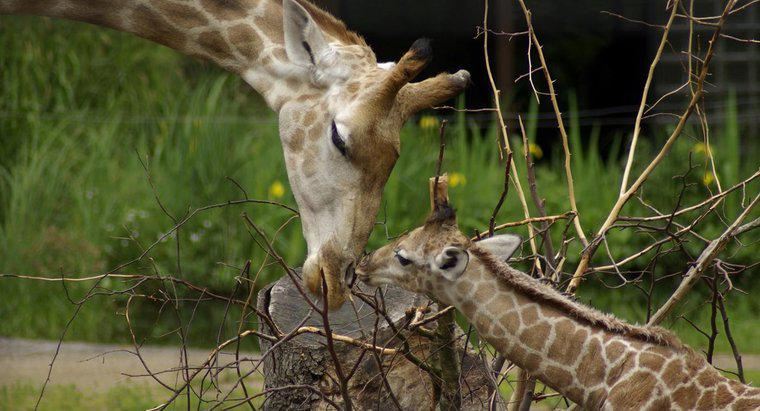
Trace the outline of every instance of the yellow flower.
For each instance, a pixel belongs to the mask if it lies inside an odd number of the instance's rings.
[[[528,150],[531,155],[534,159],[541,159],[543,156],[543,152],[540,146],[536,144],[532,143],[528,143]]]
[[[699,154],[707,154],[712,153],[712,147],[702,142],[695,144],[693,148],[693,152]]]
[[[714,181],[715,179],[712,173],[708,171],[709,172],[705,172],[703,176],[702,181],[705,186],[707,186],[711,185]]]
[[[461,185],[463,186],[467,184],[467,180],[465,176],[463,174],[456,172],[454,172],[449,175],[449,183],[452,188]]]
[[[278,199],[283,197],[285,193],[285,188],[283,184],[278,180],[277,180],[271,184],[268,190],[269,197],[274,199]]]
[[[432,129],[438,128],[440,123],[437,117],[433,116],[422,116],[419,121],[419,126],[423,129],[427,130]]]

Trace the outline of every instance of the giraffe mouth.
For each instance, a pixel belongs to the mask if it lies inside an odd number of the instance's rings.
[[[367,285],[371,287],[379,287],[385,284],[391,283],[390,279],[387,279],[376,273],[372,274],[366,272],[359,268],[356,272],[356,276],[358,280]]]

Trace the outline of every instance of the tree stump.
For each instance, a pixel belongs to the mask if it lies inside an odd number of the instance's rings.
[[[270,341],[260,339],[262,353],[267,353],[264,361],[265,389],[281,388],[268,393],[264,408],[268,410],[293,409],[335,409],[326,398],[343,408],[344,404],[340,388],[336,382],[334,362],[327,348],[325,337],[310,333],[299,335],[274,347]],[[397,409],[393,396],[403,410],[435,409],[437,403],[431,376],[408,360],[401,354],[375,356],[372,352],[350,344],[335,341],[335,351],[344,374],[349,375],[355,370],[347,385],[354,409]],[[258,294],[257,306],[261,311],[269,313],[275,324],[286,334],[301,326],[325,327],[320,314],[313,311],[287,275]],[[371,344],[374,338],[378,346],[401,348],[401,342],[385,319],[378,315],[372,307],[360,300],[348,302],[339,310],[328,313],[333,334],[348,336]],[[488,409],[490,395],[493,391],[493,384],[482,359],[472,352],[463,353],[463,338],[459,338],[457,348],[461,362],[461,393],[463,409]],[[426,297],[411,293],[394,286],[382,288],[386,313],[397,328],[402,327],[408,319],[406,313],[409,308],[426,306],[430,301]],[[412,332],[401,331],[406,337],[412,352],[419,358],[426,361],[431,359],[431,341]],[[316,306],[322,307],[321,298],[309,295]],[[371,294],[374,290],[362,284],[357,286],[363,291]],[[261,331],[269,334],[273,331],[262,321]],[[436,323],[429,323],[427,327],[435,328]],[[457,326],[457,332],[461,335],[462,331]]]

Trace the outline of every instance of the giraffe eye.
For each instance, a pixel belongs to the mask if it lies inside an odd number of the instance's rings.
[[[396,253],[395,256],[399,262],[402,266],[406,266],[410,264],[411,264],[411,260],[405,258],[398,253]]]
[[[344,157],[347,157],[347,149],[345,141],[341,136],[338,130],[335,122],[333,120],[331,130],[331,138],[333,144]]]

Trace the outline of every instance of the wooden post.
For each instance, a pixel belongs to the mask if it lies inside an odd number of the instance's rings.
[[[461,367],[441,370],[441,379],[456,380],[461,409],[481,410],[488,408],[489,394],[494,388],[482,359],[473,352],[464,353],[461,339],[462,332],[453,320],[453,310],[449,320],[441,320],[452,333],[440,339],[447,342],[446,361],[442,362],[431,359],[438,353],[433,341],[403,328],[411,319],[407,314],[410,308],[431,305],[434,311],[438,307],[422,295],[408,292],[397,287],[388,286],[381,289],[388,317],[393,324],[393,328],[367,304],[356,298],[353,303],[347,302],[341,309],[329,312],[332,333],[347,336],[371,344],[374,340],[378,346],[399,349],[402,345],[394,329],[402,330],[414,355],[434,366],[450,363],[453,355],[455,364],[462,358]],[[298,410],[333,409],[326,398],[342,407],[343,401],[339,387],[335,382],[335,367],[322,335],[302,334],[286,342],[275,344],[263,339],[259,339],[264,361],[265,389],[279,388],[269,394],[263,408],[267,410],[294,409]],[[356,370],[347,384],[354,409],[397,409],[389,389],[403,410],[433,409],[437,404],[435,384],[427,374],[401,355],[375,355],[356,346],[335,341],[336,353],[344,373]],[[269,314],[279,329],[286,334],[301,326],[323,327],[321,315],[312,311],[289,277],[285,277],[260,291],[257,298],[257,309]],[[363,284],[356,284],[357,289],[371,296],[375,290]],[[271,335],[272,331],[262,320],[260,330]],[[310,296],[317,306],[321,306],[321,298]],[[438,330],[439,326],[434,322],[425,326]],[[378,366],[378,357],[383,367]],[[382,381],[383,374],[388,384]]]
[[[418,333],[405,329],[412,317],[408,313],[414,308],[430,305],[435,310],[442,308],[425,297],[393,286],[385,286],[381,290],[388,319],[380,315],[368,304],[359,299],[346,303],[341,309],[329,312],[329,319],[333,333],[387,348],[401,349],[403,345],[397,331],[401,332],[414,355],[436,370],[437,377],[432,377],[402,355],[376,355],[357,346],[336,342],[336,353],[343,370],[355,370],[348,384],[351,401],[355,409],[397,409],[396,403],[406,410],[433,409],[440,405],[440,409],[487,409],[494,386],[482,359],[473,352],[464,352],[462,332],[454,320],[454,310],[425,326],[434,330],[432,341]],[[286,342],[274,344],[264,339],[259,339],[264,361],[265,389],[279,388],[268,395],[263,408],[268,410],[291,409],[331,409],[330,401],[344,407],[343,398],[336,382],[334,363],[325,343],[325,337],[313,334],[302,334]],[[286,276],[258,293],[257,306],[260,311],[269,314],[278,328],[286,335],[295,329],[304,326],[323,328],[323,318],[311,309],[290,278]],[[444,175],[436,179],[431,177],[429,185],[431,210],[437,203],[448,200],[448,178]],[[376,291],[362,283],[354,287],[368,296]],[[261,321],[261,331],[272,334],[272,330]],[[308,296],[320,308],[322,300],[316,296]]]

